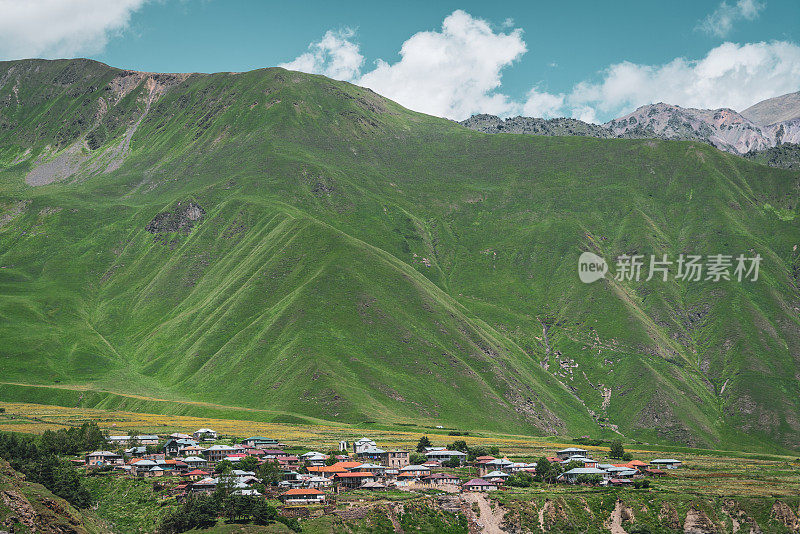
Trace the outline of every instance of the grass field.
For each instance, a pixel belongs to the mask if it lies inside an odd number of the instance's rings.
[[[274,69],[235,74],[157,76],[120,71],[92,61],[0,62],[0,341],[1,401],[209,418],[368,426],[422,430],[436,426],[495,434],[616,436],[615,428],[631,441],[784,454],[800,449],[798,243],[799,173],[756,164],[697,143],[480,134],[445,120],[412,112],[367,90],[321,77]],[[587,286],[576,278],[577,257],[589,250],[611,259],[621,254],[759,254],[764,258],[758,283],[606,280]]]

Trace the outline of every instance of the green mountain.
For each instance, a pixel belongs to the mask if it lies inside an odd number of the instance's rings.
[[[280,420],[370,421],[537,434],[626,436],[643,440],[746,449],[800,449],[800,352],[797,172],[764,167],[697,142],[480,134],[453,122],[409,111],[365,88],[277,68],[241,73],[174,75],[124,71],[86,60],[0,62],[0,375],[5,383],[0,398],[88,406],[158,409],[161,398],[195,413],[230,406]],[[584,250],[612,259],[621,254],[759,254],[764,258],[758,282],[601,281],[585,285],[577,279],[577,259]]]

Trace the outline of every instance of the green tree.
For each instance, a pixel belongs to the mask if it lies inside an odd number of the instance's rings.
[[[562,471],[560,463],[551,463],[546,457],[542,457],[537,461],[536,468],[536,475],[543,481],[549,483],[554,483]]]
[[[457,468],[461,466],[461,463],[459,459],[455,457],[453,457],[446,461],[441,464],[445,467],[452,468]]]
[[[281,480],[281,473],[278,462],[274,460],[268,460],[261,465],[258,469],[258,477],[262,479],[263,484],[270,486],[277,485]]]
[[[514,487],[528,487],[532,485],[534,478],[530,473],[524,471],[515,474],[509,477],[505,482],[505,486]]]
[[[421,453],[425,452],[426,447],[431,447],[432,445],[430,439],[425,435],[420,438],[418,442],[416,448],[417,453]]]
[[[340,454],[340,451],[335,450],[332,450],[328,451],[327,456],[328,456],[325,461],[325,465],[329,466],[332,465],[337,462],[336,456]]]
[[[447,446],[449,450],[454,450],[466,453],[469,449],[467,443],[463,440],[457,440]]]
[[[474,447],[469,447],[467,452],[468,456],[468,461],[473,462],[479,457],[489,455],[489,452],[487,448],[480,446],[476,446]]]
[[[258,465],[258,461],[256,457],[248,455],[240,460],[238,464],[238,469],[245,471],[252,472],[256,472]]]
[[[498,446],[494,445],[490,447],[489,450],[490,455],[495,456],[499,456],[500,452],[500,450]]]
[[[215,472],[221,474],[228,474],[234,469],[234,465],[231,461],[227,459],[223,459],[216,464],[215,468]]]
[[[419,465],[426,462],[427,458],[424,454],[420,453],[411,453],[409,457],[409,460],[411,464],[415,465]]]
[[[622,441],[618,439],[611,442],[610,448],[609,457],[613,459],[622,459],[625,452]]]
[[[577,476],[576,478],[577,483],[580,484],[599,485],[601,483],[602,479],[601,475],[597,474],[582,474]]]
[[[257,525],[269,525],[276,521],[278,517],[278,512],[276,508],[270,505],[265,500],[259,499],[253,504],[252,513],[253,522]]]

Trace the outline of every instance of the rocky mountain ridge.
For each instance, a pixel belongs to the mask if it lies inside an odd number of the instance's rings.
[[[515,133],[552,136],[576,135],[603,138],[653,138],[675,140],[698,140],[712,145],[721,150],[739,155],[762,151],[781,145],[800,143],[800,92],[760,102],[741,113],[727,108],[713,110],[688,108],[662,103],[641,106],[633,112],[602,125],[591,124],[576,119],[564,118],[544,119],[518,116],[506,119],[484,114],[473,116],[460,123],[471,129],[488,133]]]

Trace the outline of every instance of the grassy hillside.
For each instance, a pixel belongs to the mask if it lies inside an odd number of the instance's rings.
[[[746,449],[800,449],[797,262],[797,172],[765,168],[698,143],[478,134],[449,121],[411,112],[363,88],[281,69],[207,75],[152,75],[120,71],[91,61],[30,61],[0,63],[0,370],[4,381],[252,408],[346,422],[420,423],[534,434],[612,434],[612,426],[631,438]],[[620,254],[760,254],[765,258],[758,282],[578,282],[576,262],[584,249],[612,258]]]

